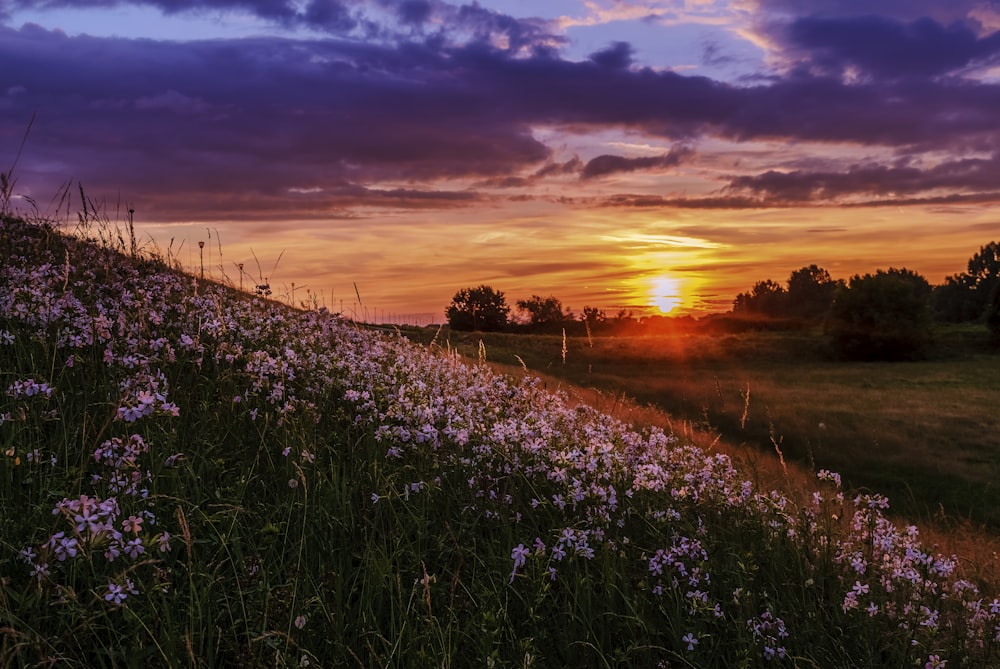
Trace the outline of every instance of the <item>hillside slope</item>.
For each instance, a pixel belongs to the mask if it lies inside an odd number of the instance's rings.
[[[638,430],[521,381],[363,329],[325,310],[302,312],[171,271],[162,261],[132,257],[64,236],[50,226],[6,218],[0,228],[0,498],[0,666],[434,666],[699,666],[988,666],[996,660],[1000,602],[987,600],[956,572],[956,559],[930,554],[913,528],[896,528],[881,515],[888,502],[877,495],[845,500],[836,474],[821,471],[817,492],[805,508],[739,477],[729,461],[655,429]]]

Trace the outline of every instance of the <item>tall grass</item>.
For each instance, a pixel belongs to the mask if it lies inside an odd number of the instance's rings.
[[[658,429],[637,429],[543,389],[530,378],[518,383],[479,364],[361,329],[323,310],[302,312],[168,270],[164,263],[114,252],[119,245],[76,242],[49,226],[6,218],[0,230],[0,492],[0,666],[142,667],[346,666],[471,667],[768,666],[841,667],[986,666],[997,661],[1000,606],[958,575],[955,558],[931,554],[912,528],[896,527],[885,519],[886,500],[876,495],[845,499],[837,474],[822,471],[815,495],[802,505],[742,478],[729,460]]]

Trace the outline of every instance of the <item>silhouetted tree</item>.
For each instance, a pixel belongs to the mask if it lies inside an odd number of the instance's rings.
[[[474,331],[499,331],[506,328],[510,309],[502,292],[496,291],[485,284],[478,287],[462,289],[456,293],[445,313],[451,328],[455,330]]]
[[[789,314],[809,318],[814,318],[826,314],[832,303],[835,292],[840,282],[833,280],[827,270],[813,264],[791,273],[787,283],[787,309]]]
[[[969,276],[964,274],[946,276],[944,284],[934,287],[932,294],[931,306],[934,317],[939,320],[956,323],[975,320],[980,314],[976,301],[976,293]]]
[[[921,357],[930,341],[930,321],[928,303],[931,287],[925,278],[911,270],[890,268],[886,271],[878,270],[876,274],[854,275],[848,285],[838,288],[826,323],[826,333],[830,336],[834,350],[845,357],[853,359],[883,359],[888,360],[911,359]]]
[[[580,320],[587,322],[591,327],[605,323],[607,320],[607,316],[605,312],[597,308],[585,306]]]
[[[939,319],[954,322],[960,322],[976,320],[984,316],[989,306],[994,287],[1000,282],[1000,243],[992,242],[982,247],[968,260],[966,272],[946,277],[944,284],[935,289],[932,302],[935,315]]]
[[[733,311],[737,312],[775,316],[785,315],[787,307],[787,293],[781,285],[768,279],[756,283],[749,293],[740,293],[734,301]]]
[[[995,281],[989,303],[986,311],[985,318],[986,324],[991,334],[994,343],[1000,343],[1000,281]]]
[[[534,295],[530,299],[517,301],[518,308],[528,314],[531,325],[537,327],[558,326],[572,319],[572,314],[564,312],[561,301],[552,296],[544,298]]]

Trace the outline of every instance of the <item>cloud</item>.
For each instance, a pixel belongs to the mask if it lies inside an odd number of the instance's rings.
[[[879,0],[876,5],[870,0],[755,0],[757,14],[771,15],[833,17],[848,17],[869,16],[875,14],[905,21],[928,17],[942,23],[950,23],[963,20],[975,14],[985,4],[980,0],[949,0],[945,2],[938,0]]]
[[[82,9],[106,9],[125,6],[150,7],[168,15],[218,13],[246,14],[289,30],[305,28],[330,34],[385,42],[418,36],[431,37],[442,43],[463,43],[469,40],[482,42],[514,51],[535,46],[551,46],[561,42],[562,38],[554,33],[555,24],[537,19],[519,19],[481,6],[477,3],[457,5],[439,0],[269,0],[12,0],[12,9],[46,10],[63,8]],[[0,18],[9,17],[10,9],[0,9]]]
[[[904,165],[891,166],[872,164],[856,165],[842,172],[801,171],[781,172],[770,170],[759,175],[735,177],[730,183],[729,190],[770,201],[804,202],[813,201],[830,201],[850,196],[882,196],[897,199],[915,194],[926,193],[936,196],[934,192],[944,190],[967,196],[982,192],[992,192],[1000,180],[1000,156],[996,155],[988,159],[974,158],[949,161],[927,168]]]
[[[1000,33],[980,38],[968,23],[957,22],[946,26],[924,16],[907,23],[881,16],[866,15],[838,18],[802,17],[787,25],[785,37],[788,46],[803,57],[820,73],[838,76],[853,68],[870,77],[881,80],[902,77],[932,77],[958,71],[975,62],[990,59],[1000,50]]]
[[[266,38],[224,42],[192,42],[180,47],[150,41],[72,37],[30,26],[18,32],[0,27],[0,59],[8,65],[0,73],[0,91],[15,91],[0,109],[2,136],[21,134],[34,109],[40,110],[26,149],[24,169],[47,173],[56,183],[81,177],[102,188],[134,194],[155,188],[184,194],[202,203],[207,214],[223,192],[265,199],[290,188],[325,188],[344,181],[371,184],[385,181],[498,175],[545,162],[550,150],[532,137],[530,128],[519,117],[483,124],[482,115],[497,102],[461,81],[424,81],[421,68],[430,68],[432,80],[444,71],[440,54],[416,44],[401,50],[345,43],[307,42]]]
[[[411,24],[423,24],[431,18],[433,11],[432,4],[424,0],[406,0],[400,2],[396,10],[399,17],[404,23]]]
[[[535,178],[544,178],[544,177],[578,173],[583,168],[583,164],[577,156],[563,163],[550,162],[537,170],[534,175]]]
[[[291,192],[298,216],[343,215],[353,207],[459,207],[489,197],[481,188],[522,189],[511,197],[529,197],[544,180],[579,174],[579,189],[602,189],[601,176],[667,168],[699,158],[686,145],[705,137],[737,142],[809,142],[856,147],[883,146],[911,156],[936,149],[949,156],[935,168],[913,163],[781,173],[771,165],[727,180],[728,189],[709,197],[672,198],[657,194],[595,195],[604,206],[716,208],[856,197],[940,197],[981,192],[997,173],[997,158],[960,159],[961,155],[995,155],[1000,137],[996,124],[1000,87],[990,82],[896,75],[910,71],[930,74],[992,56],[993,37],[977,37],[960,27],[871,21],[865,24],[923,45],[941,39],[942,52],[911,65],[848,44],[841,31],[864,22],[800,22],[797,49],[811,45],[828,63],[824,72],[795,71],[743,86],[636,65],[630,45],[621,43],[576,62],[547,47],[554,40],[544,21],[515,19],[474,4],[460,7],[437,1],[285,4],[285,0],[156,1],[165,12],[236,6],[279,19],[290,11],[324,13],[323,21],[366,33],[376,30],[384,39],[267,37],[177,42],[72,36],[34,26],[0,30],[0,141],[10,146],[37,110],[37,118],[20,164],[20,184],[32,184],[31,196],[42,201],[69,179],[82,179],[96,190],[148,197],[149,216],[186,211],[204,217],[275,216]],[[668,153],[656,156],[601,155],[585,163],[566,156],[558,138],[612,130],[675,145]],[[850,65],[866,67],[872,79],[853,83],[830,72]],[[391,35],[369,25],[376,12],[390,12],[398,23]],[[442,24],[470,37],[441,36]]]
[[[652,156],[628,158],[622,156],[603,154],[587,162],[581,173],[581,178],[590,179],[615,173],[677,166],[694,152],[691,148],[681,146],[672,148],[668,153],[658,156]]]
[[[590,60],[602,67],[613,69],[627,69],[633,62],[633,50],[630,44],[618,41],[614,43],[611,47],[591,54]]]

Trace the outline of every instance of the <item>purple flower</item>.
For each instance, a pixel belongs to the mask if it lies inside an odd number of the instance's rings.
[[[129,541],[128,541],[124,548],[124,552],[132,558],[135,559],[141,554],[145,552],[145,550],[141,538],[138,537]]]
[[[530,549],[526,548],[523,544],[520,544],[512,550],[511,557],[514,561],[514,565],[511,574],[509,582],[513,583],[514,578],[519,568],[523,567],[526,561],[526,557],[530,554]]]
[[[108,584],[108,591],[103,598],[107,601],[119,606],[123,603],[128,596],[122,585],[113,582]]]

